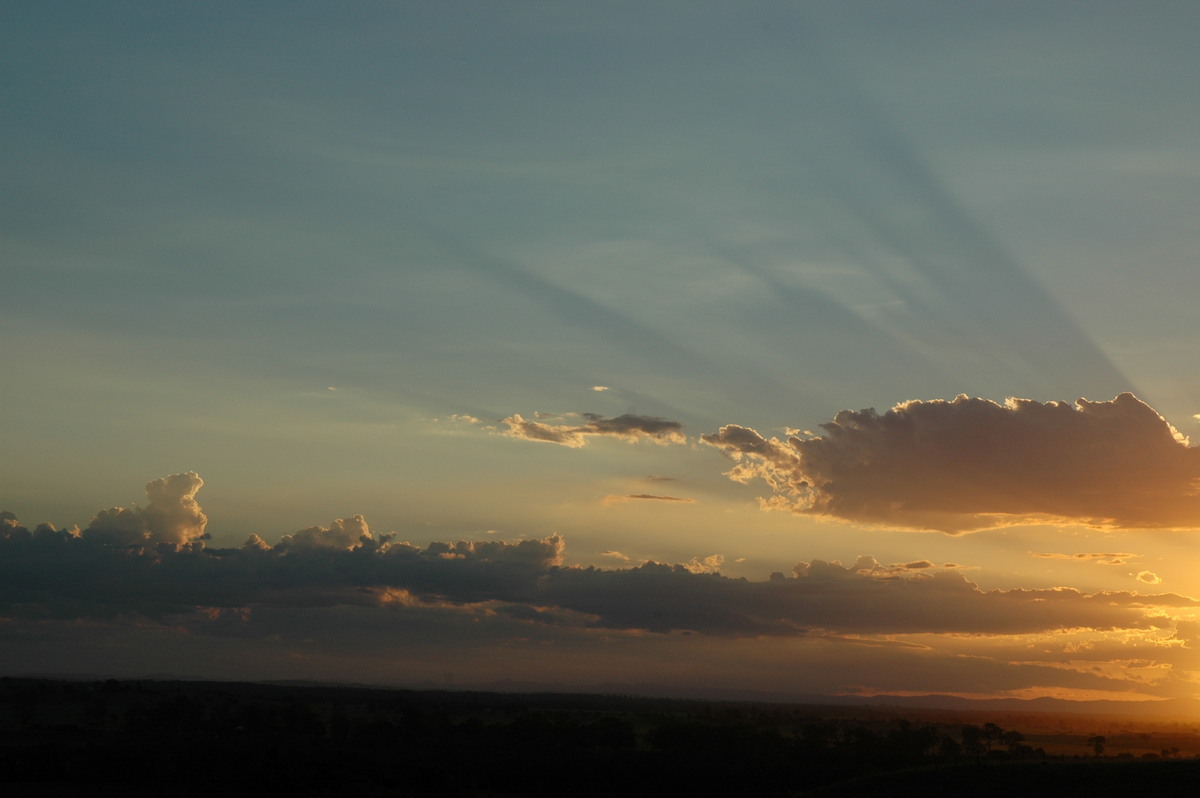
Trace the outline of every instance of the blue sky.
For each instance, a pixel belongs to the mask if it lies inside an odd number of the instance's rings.
[[[168,475],[198,472],[209,547],[238,547],[253,533],[273,546],[285,535],[362,513],[370,527],[422,548],[441,541],[565,539],[558,565],[630,570],[651,559],[759,582],[804,562],[877,558],[861,577],[924,561],[988,590],[1067,588],[1200,595],[1187,502],[1169,520],[1086,501],[995,509],[996,529],[949,535],[848,515],[759,510],[773,495],[793,509],[812,462],[773,488],[762,460],[743,485],[726,478],[736,451],[700,442],[730,424],[785,441],[790,430],[817,436],[842,411],[968,397],[1105,402],[1132,391],[1142,404],[1101,405],[1133,423],[1150,407],[1184,436],[1195,435],[1200,391],[1187,371],[1200,336],[1196,323],[1200,109],[1190,88],[1200,60],[1191,40],[1200,11],[1182,3],[352,3],[88,3],[12,2],[0,9],[4,153],[0,158],[0,327],[5,375],[0,504],[30,529],[42,521],[86,530],[100,508],[149,504],[140,486]],[[1193,649],[1170,643],[1185,686],[1158,686],[1161,695],[1196,694]],[[518,417],[543,429],[542,440],[524,440],[511,422]],[[648,418],[673,423],[674,439],[644,433]],[[1149,689],[1127,673],[1104,690]],[[545,441],[574,428],[579,447]]]

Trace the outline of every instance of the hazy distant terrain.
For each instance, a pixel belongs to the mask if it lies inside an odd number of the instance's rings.
[[[397,690],[364,687],[164,681],[79,681],[5,678],[0,681],[0,789],[7,795],[352,795],[357,796],[752,795],[759,796],[923,794],[1024,795],[1193,795],[1200,780],[1200,722],[1061,713],[979,712],[943,708],[811,705],[545,693],[502,693]]]

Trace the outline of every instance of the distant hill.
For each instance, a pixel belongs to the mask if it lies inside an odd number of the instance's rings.
[[[674,699],[850,707],[889,707],[901,710],[931,709],[944,711],[1046,713],[1139,717],[1163,721],[1175,720],[1200,722],[1200,699],[1167,699],[1154,701],[1070,700],[1050,698],[1022,699],[1009,698],[973,699],[941,694],[910,696],[855,696],[765,691],[737,688],[691,687],[650,683],[603,683],[587,685],[506,680],[474,684],[435,682],[376,684],[298,680],[275,680],[267,683],[297,686],[370,688],[467,692],[600,695]],[[58,673],[19,675],[24,678],[44,678],[83,681],[102,681],[110,676],[92,674],[70,675]],[[152,681],[175,681],[199,683],[209,681],[197,676],[154,673],[136,677]]]
[[[587,693],[700,700],[857,707],[892,707],[905,710],[928,709],[985,712],[1055,713],[1142,717],[1160,720],[1180,719],[1200,723],[1200,699],[1169,699],[1153,701],[1123,701],[1103,700],[1081,701],[1050,698],[1020,699],[1011,698],[973,699],[937,694],[914,696],[852,696],[760,691],[730,688],[689,688],[647,683],[639,684],[605,683],[587,686],[507,681],[501,681],[471,686],[459,686],[453,689],[475,690],[508,693]],[[422,684],[418,689],[447,689],[446,685]]]

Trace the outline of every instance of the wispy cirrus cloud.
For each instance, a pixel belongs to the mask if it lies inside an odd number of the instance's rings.
[[[602,500],[602,504],[607,505],[622,503],[630,501],[652,501],[670,503],[677,503],[688,504],[695,503],[696,500],[691,498],[639,493],[640,494],[618,495],[608,495]]]
[[[1019,523],[1074,523],[1106,528],[1192,528],[1200,526],[1200,453],[1161,416],[1129,392],[1108,401],[1043,402],[1011,398],[1003,404],[962,395],[952,401],[908,401],[880,415],[875,410],[843,411],[822,426],[822,436],[767,438],[747,427],[729,425],[700,438],[736,461],[728,476],[739,482],[761,479],[773,490],[764,507],[873,525],[942,531],[953,534]]]
[[[1072,554],[1048,552],[1030,552],[1031,556],[1047,559],[1058,559],[1072,561],[1089,561],[1107,565],[1124,565],[1133,559],[1137,559],[1139,555],[1131,553],[1096,552],[1090,553],[1076,553]]]
[[[591,437],[611,437],[633,442],[644,439],[660,444],[681,444],[687,441],[680,423],[656,417],[633,414],[624,414],[610,419],[592,413],[568,414],[568,417],[583,418],[583,424],[564,423],[553,424],[534,420],[528,420],[517,414],[501,419],[508,427],[506,434],[513,437],[526,440],[551,443],[576,448],[583,447]]]

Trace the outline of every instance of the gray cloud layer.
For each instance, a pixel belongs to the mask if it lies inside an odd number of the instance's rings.
[[[1021,634],[1071,628],[1144,629],[1166,623],[1161,613],[1165,607],[1196,606],[1195,600],[1170,594],[1145,596],[1127,592],[1088,595],[1069,589],[984,591],[957,572],[936,569],[923,560],[887,567],[866,556],[848,567],[816,560],[762,582],[733,579],[685,565],[646,563],[638,567],[612,570],[564,566],[564,540],[558,536],[514,542],[484,541],[434,543],[422,548],[371,532],[361,515],[304,529],[270,545],[255,535],[240,549],[211,549],[196,534],[198,476],[187,474],[152,482],[142,537],[112,534],[107,520],[81,532],[43,525],[31,531],[7,513],[0,525],[0,607],[12,616],[69,618],[133,616],[159,620],[184,615],[224,630],[266,609],[353,606],[395,610],[436,607],[488,607],[488,614],[538,624],[569,624],[584,628],[659,632],[686,631],[718,636],[794,636],[821,633],[943,633]],[[96,518],[111,519],[115,511],[103,511]]]
[[[814,437],[765,438],[752,429],[731,424],[701,438],[737,461],[729,476],[741,483],[760,478],[774,491],[765,506],[855,522],[956,533],[1029,521],[1081,523],[1102,527],[1200,527],[1200,453],[1154,410],[1128,392],[1109,401],[1068,403],[1010,399],[1004,405],[962,395],[952,401],[909,401],[880,414],[873,410],[842,411]]]

